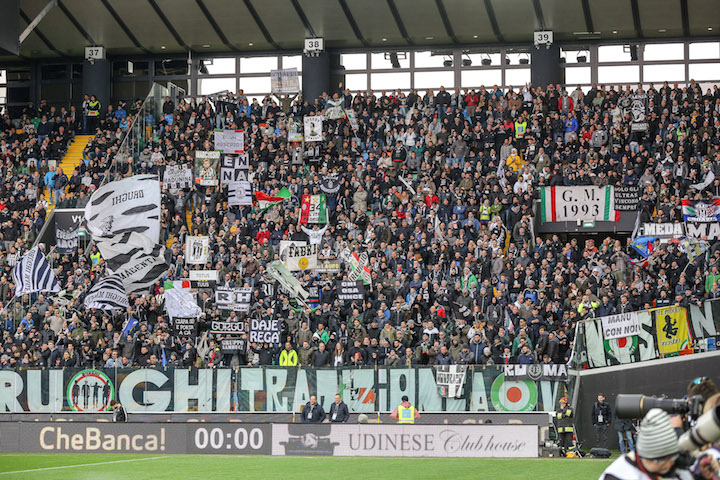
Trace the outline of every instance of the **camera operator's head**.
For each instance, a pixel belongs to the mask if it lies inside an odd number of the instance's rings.
[[[689,384],[687,390],[688,397],[692,397],[700,394],[705,402],[715,395],[718,395],[719,391],[713,380],[707,377],[698,377]]]
[[[636,448],[638,466],[650,473],[665,474],[672,470],[679,455],[678,440],[677,434],[671,425],[669,413],[657,408],[652,408],[642,420],[638,437]]]

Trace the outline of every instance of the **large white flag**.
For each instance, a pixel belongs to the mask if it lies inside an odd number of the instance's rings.
[[[35,292],[56,292],[60,291],[60,287],[52,270],[39,247],[40,246],[36,246],[25,254],[15,266],[13,270],[13,280],[16,288],[15,295],[18,296]]]
[[[158,242],[160,233],[160,215],[161,199],[160,184],[156,175],[138,175],[125,179],[112,182],[101,187],[93,194],[85,208],[85,215],[88,229],[93,236],[109,237],[130,232],[140,233],[146,236],[154,242]]]
[[[117,275],[111,275],[99,281],[91,288],[85,298],[84,303],[87,308],[95,308],[105,310],[121,310],[129,307],[129,303],[122,279]]]
[[[132,232],[99,241],[97,245],[107,265],[109,272],[117,274],[123,282],[127,293],[136,292],[146,292],[167,272],[168,266],[164,257],[165,247],[157,244],[144,235]]]
[[[192,294],[189,289],[176,288],[173,288],[165,290],[165,306],[171,319],[181,317],[187,318],[192,317],[198,318],[202,312],[201,309],[197,304]]]

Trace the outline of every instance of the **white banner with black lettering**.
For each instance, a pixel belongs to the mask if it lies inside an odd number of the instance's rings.
[[[249,341],[252,342],[262,343],[279,344],[281,340],[281,330],[282,332],[281,321],[278,319],[261,319],[251,318],[250,323]]]
[[[132,232],[145,235],[154,242],[158,242],[160,233],[160,211],[161,197],[160,186],[157,175],[138,175],[132,177],[111,182],[101,187],[93,193],[85,209],[85,215],[88,231],[94,236],[110,237],[116,235]]]
[[[441,397],[448,398],[453,398],[461,396],[466,377],[467,365],[438,365],[436,368],[436,381],[438,388],[438,393]]]
[[[228,183],[228,205],[237,206],[246,206],[252,204],[252,188],[250,182],[246,181],[239,182],[232,182]]]
[[[289,245],[285,251],[286,255],[286,266],[289,271],[298,271],[316,268],[317,264],[318,244],[312,244],[308,245]]]
[[[604,338],[607,340],[618,338],[627,337],[632,335],[636,335],[640,333],[640,328],[638,315],[635,311],[630,313],[627,313],[601,317]]]
[[[188,188],[192,187],[193,181],[193,174],[191,168],[180,168],[172,166],[168,166],[165,170],[163,177],[163,187],[169,189],[174,190]]]
[[[304,116],[304,140],[309,142],[310,141],[318,141],[318,142],[323,140],[322,132],[323,128],[323,117],[318,115],[313,116]]]
[[[223,153],[236,154],[244,152],[244,134],[243,130],[215,130],[214,137],[214,150]]]
[[[290,94],[298,93],[300,91],[299,74],[297,68],[290,68],[292,69],[271,70],[270,74],[271,78],[271,93]]]
[[[187,264],[204,264],[208,262],[210,257],[209,237],[189,236],[186,239],[186,243],[185,260]]]
[[[242,288],[228,289],[217,289],[215,292],[215,302],[219,310],[230,310],[244,312],[248,312],[250,308],[250,304],[252,297],[252,288],[248,287],[240,287]]]
[[[249,156],[246,154],[242,154],[238,155],[223,155],[221,162],[221,184],[228,184],[234,182],[243,182],[248,181],[247,174],[249,167]]]
[[[614,205],[613,186],[600,187],[590,186],[573,186],[571,187],[541,187],[541,219],[542,223],[565,221],[616,221],[616,213]]]

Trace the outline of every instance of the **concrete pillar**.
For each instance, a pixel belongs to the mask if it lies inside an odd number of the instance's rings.
[[[531,81],[533,86],[538,86],[545,87],[550,84],[564,83],[564,78],[560,62],[560,47],[556,45],[552,45],[548,48],[541,46],[537,48],[533,46],[531,50]]]

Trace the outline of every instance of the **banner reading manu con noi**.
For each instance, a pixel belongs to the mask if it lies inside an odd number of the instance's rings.
[[[689,307],[671,306],[618,315],[587,320],[578,323],[573,354],[573,364],[578,368],[594,368],[632,363],[693,353],[693,342],[706,342],[716,339],[720,331],[720,299],[706,300],[700,305],[694,304]]]
[[[131,369],[86,369],[0,370],[0,412],[45,412],[78,411],[89,412],[106,410],[111,399],[118,399],[129,412],[232,412],[298,412],[313,394],[328,412],[336,393],[340,393],[352,412],[392,412],[406,394],[419,411],[515,411],[553,411],[559,398],[566,395],[566,385],[567,371],[565,365],[557,365],[551,375],[535,377],[505,377],[506,369],[499,367],[469,367],[464,385],[456,398],[444,398],[439,394],[435,367],[397,368],[349,368],[327,369],[271,367]]]

